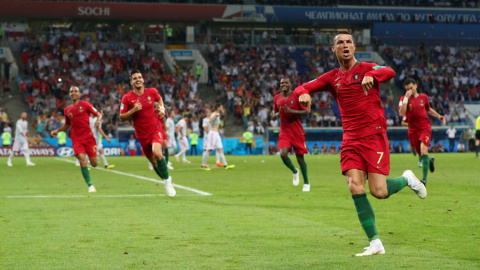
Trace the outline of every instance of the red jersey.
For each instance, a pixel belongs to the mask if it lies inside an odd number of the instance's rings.
[[[74,106],[69,104],[64,110],[65,119],[65,123],[71,125],[71,129],[70,136],[72,140],[87,139],[85,138],[93,137],[93,134],[89,124],[90,113],[96,115],[98,114],[98,111],[94,108],[92,104],[86,101],[81,101]]]
[[[385,132],[387,128],[384,109],[381,104],[380,93],[380,82],[388,80],[395,76],[393,69],[372,63],[358,62],[349,70],[345,72],[338,68],[330,71],[307,83],[296,88],[293,94],[298,98],[303,94],[321,91],[327,91],[331,93],[338,103],[342,119],[343,133],[343,139],[356,139],[368,136],[373,134]],[[374,84],[366,97],[362,87],[362,81],[365,76],[370,76],[374,78]]]
[[[430,110],[430,106],[428,96],[424,94],[420,94],[416,97],[411,96],[408,101],[407,109],[405,114],[409,129],[408,130],[410,134],[416,131],[423,130],[427,128],[431,128],[431,123],[428,116],[427,112]],[[401,96],[399,104],[399,108],[401,108],[404,100],[405,96]]]
[[[122,98],[121,106],[120,110],[120,114],[128,112],[129,110],[133,108],[136,102],[140,102],[142,106],[142,109],[133,114],[132,118],[137,138],[148,138],[155,130],[160,129],[164,129],[155,111],[154,102],[157,102],[161,100],[161,97],[158,92],[156,88],[145,88],[144,93],[140,96],[131,91],[125,94]]]
[[[301,121],[301,116],[296,114],[285,113],[283,108],[287,106],[294,110],[306,110],[307,108],[303,106],[299,103],[298,98],[292,94],[286,98],[282,96],[282,93],[275,95],[273,102],[274,102],[274,112],[280,112],[281,123],[280,124],[280,132],[281,136],[285,136],[290,138],[294,138],[300,136],[304,136],[305,134]]]

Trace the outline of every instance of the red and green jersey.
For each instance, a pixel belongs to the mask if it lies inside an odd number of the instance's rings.
[[[430,106],[428,96],[424,94],[420,94],[416,97],[411,96],[408,100],[407,108],[406,113],[406,120],[408,123],[409,129],[409,133],[417,131],[431,128],[431,123],[428,116],[427,112],[430,110]],[[405,96],[401,96],[399,104],[399,108],[402,107]]]
[[[321,75],[320,77],[296,88],[293,94],[298,99],[302,94],[309,93],[314,93],[320,91],[329,91],[337,101],[339,106],[344,134],[342,139],[356,139],[379,133],[386,132],[387,125],[386,124],[385,113],[381,103],[380,94],[380,82],[388,80],[395,76],[395,72],[390,68],[372,63],[358,62],[348,71],[343,71],[338,68]],[[366,97],[362,87],[362,81],[365,76],[370,76],[374,78],[374,84]]]
[[[161,97],[158,92],[156,88],[145,88],[143,95],[138,95],[131,91],[125,94],[122,98],[121,106],[120,110],[120,114],[127,112],[134,107],[135,103],[140,102],[142,106],[142,109],[133,114],[132,118],[137,138],[147,138],[154,132],[159,129],[163,129],[163,126],[159,119],[155,110],[154,103],[160,101]]]
[[[65,120],[66,124],[72,125],[71,126],[70,136],[72,140],[79,140],[88,138],[93,135],[92,131],[90,127],[89,122],[90,114],[98,115],[98,111],[95,109],[91,103],[85,101],[81,101],[75,105],[68,105],[64,110]]]
[[[306,110],[306,108],[300,104],[296,96],[292,95],[285,97],[280,93],[274,97],[274,111],[280,113],[280,117],[281,121],[280,126],[280,136],[285,136],[290,138],[294,138],[300,136],[304,137],[305,133],[301,121],[301,116],[297,114],[285,113],[283,108],[287,106],[294,110]]]

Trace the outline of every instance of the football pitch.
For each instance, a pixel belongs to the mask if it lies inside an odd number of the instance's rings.
[[[232,171],[214,167],[211,171],[200,171],[201,156],[189,157],[193,164],[177,163],[171,158],[175,170],[170,172],[178,195],[173,198],[167,197],[162,183],[154,172],[149,170],[145,157],[108,157],[108,161],[117,167],[105,171],[100,160],[99,169],[92,168],[90,174],[98,193],[89,194],[79,168],[73,164],[74,158],[31,158],[38,166],[26,167],[24,157],[13,158],[13,167],[6,167],[6,158],[0,158],[0,269],[414,269],[480,269],[480,160],[474,157],[474,153],[460,154],[435,154],[436,171],[429,174],[427,199],[421,200],[408,187],[386,200],[379,200],[367,193],[376,215],[377,228],[386,250],[386,255],[353,257],[369,244],[360,225],[345,179],[340,172],[339,156],[306,156],[311,186],[311,192],[302,192],[302,178],[298,187],[292,186],[292,174],[283,164],[279,156],[227,156],[228,163],[237,165]],[[412,169],[419,179],[423,171],[417,166],[418,158],[410,154],[391,155],[391,177],[401,176],[403,170]],[[291,156],[294,165],[298,166],[295,157]],[[215,161],[211,155],[210,166]]]

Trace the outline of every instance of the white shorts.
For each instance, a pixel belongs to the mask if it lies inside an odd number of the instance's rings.
[[[175,136],[169,136],[168,143],[168,147],[170,148],[177,149],[177,144],[175,138]]]
[[[96,138],[95,137],[97,147],[97,151],[101,149],[103,149],[103,147],[102,140],[100,140]]]
[[[14,151],[25,150],[29,150],[29,148],[28,143],[26,139],[22,138],[23,139],[15,139],[14,143],[12,147],[13,152]]]
[[[223,149],[223,145],[218,131],[210,131],[208,135],[207,150],[222,149]]]
[[[183,139],[179,139],[179,144],[181,152],[183,150],[188,150],[189,148],[189,146],[188,141],[186,137],[181,138]]]
[[[210,132],[206,134],[204,134],[203,141],[203,149],[206,150],[207,150],[208,140],[208,136]]]

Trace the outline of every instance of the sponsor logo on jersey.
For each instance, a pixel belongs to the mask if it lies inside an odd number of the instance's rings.
[[[376,66],[371,67],[375,70],[377,70],[381,68],[385,68],[385,66],[376,65]]]

